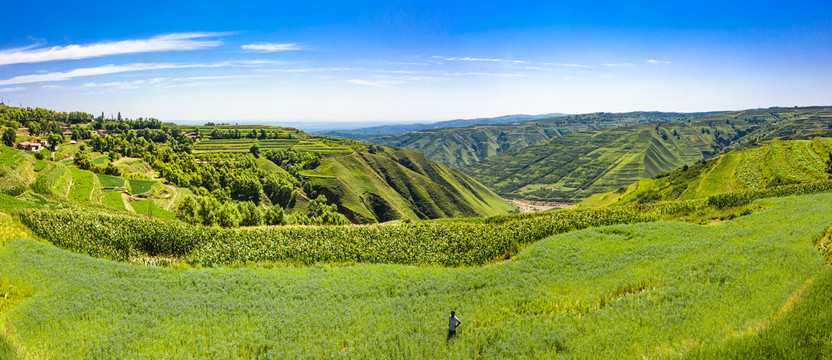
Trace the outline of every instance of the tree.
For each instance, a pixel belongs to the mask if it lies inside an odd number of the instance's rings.
[[[202,221],[202,224],[206,226],[212,226],[217,223],[217,218],[220,206],[220,204],[214,197],[208,196],[204,196],[199,198],[199,209],[198,213]]]
[[[236,205],[232,202],[226,202],[220,207],[217,219],[218,224],[223,227],[230,228],[239,226],[241,217]]]
[[[265,194],[274,205],[287,206],[287,205],[291,199],[294,188],[291,180],[273,173],[269,173],[265,178],[263,184],[263,189]]]
[[[30,121],[26,124],[30,135],[36,136],[40,134],[41,132],[41,128],[39,124],[35,122],[31,121]]]
[[[267,225],[282,225],[286,224],[284,216],[284,210],[279,206],[272,206],[265,211],[264,218],[264,223]]]
[[[829,158],[826,163],[827,168],[826,170],[828,174],[832,177],[832,153],[830,153],[829,156]]]
[[[320,195],[315,199],[310,201],[308,209],[307,215],[311,224],[328,225],[344,225],[348,223],[345,217],[337,212],[337,205],[327,205],[327,200],[324,195]]]
[[[16,133],[13,129],[9,128],[8,128],[3,132],[2,139],[3,142],[6,146],[13,147],[15,142],[16,142]]]
[[[176,212],[176,216],[183,221],[190,224],[197,224],[201,222],[199,215],[199,205],[191,196],[187,196],[179,205]]]
[[[258,144],[259,143],[255,143],[250,147],[250,151],[254,156],[255,158],[259,158],[260,154],[260,148]]]
[[[56,133],[52,133],[47,137],[48,145],[50,151],[54,152],[58,144],[59,144],[63,143],[64,139],[62,135]]]
[[[238,209],[241,216],[240,226],[259,226],[263,224],[263,215],[260,209],[252,202],[243,202],[238,205]]]
[[[81,152],[80,152],[74,156],[74,160],[73,161],[76,166],[80,169],[85,170],[89,170],[94,166],[87,156],[87,155]]]
[[[233,180],[229,186],[230,188],[230,194],[233,199],[241,201],[251,201],[259,204],[262,187],[259,179],[246,176],[239,176]]]

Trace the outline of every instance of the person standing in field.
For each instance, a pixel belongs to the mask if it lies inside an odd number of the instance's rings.
[[[456,334],[457,327],[461,324],[461,321],[455,316],[455,312],[451,311],[449,319],[449,325],[447,338],[446,342],[451,340]]]

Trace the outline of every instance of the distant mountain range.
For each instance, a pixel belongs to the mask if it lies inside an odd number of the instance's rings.
[[[459,169],[506,198],[522,198],[552,201],[577,202],[593,194],[612,191],[629,185],[642,178],[649,177],[715,156],[724,151],[784,136],[808,136],[805,134],[828,134],[832,126],[832,107],[805,107],[801,108],[772,108],[740,111],[670,122],[658,122],[579,132],[552,138],[539,144],[498,154]]]
[[[615,113],[604,112],[553,117],[527,121],[517,121],[507,124],[484,124],[450,128],[429,129],[403,134],[366,138],[362,140],[378,145],[404,147],[422,152],[432,160],[452,167],[461,168],[506,151],[518,150],[530,146],[541,143],[553,138],[577,132],[639,124],[655,121],[673,121],[701,117],[721,113],[716,112],[682,113],[676,112],[641,112]]]
[[[518,122],[523,122],[563,116],[567,114],[557,113],[549,113],[551,114],[529,115],[521,114],[511,115],[489,118],[463,119],[442,121],[431,123],[399,124],[382,125],[348,130],[328,131],[316,131],[310,132],[317,135],[356,140],[363,140],[369,138],[390,135],[403,134],[421,130],[445,128],[460,127],[472,125],[483,125],[506,124]]]

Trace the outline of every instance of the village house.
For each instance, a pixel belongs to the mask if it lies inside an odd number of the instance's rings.
[[[38,152],[49,146],[48,145],[48,141],[44,140],[35,139],[31,139],[28,141],[20,142],[17,146],[18,149],[27,150],[31,151]]]
[[[194,141],[200,141],[204,140],[203,138],[197,135],[197,133],[193,132],[185,132],[184,135],[190,138]]]

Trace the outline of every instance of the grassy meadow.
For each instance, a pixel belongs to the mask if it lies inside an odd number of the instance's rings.
[[[26,358],[202,358],[225,359],[256,358],[579,358],[744,357],[751,353],[761,357],[812,354],[829,347],[829,336],[801,344],[803,353],[787,353],[780,344],[794,344],[805,335],[829,333],[831,322],[819,322],[804,311],[821,308],[832,279],[812,241],[819,241],[831,224],[832,193],[757,200],[766,210],[709,226],[672,222],[656,222],[591,228],[553,236],[532,244],[510,261],[484,266],[449,268],[430,266],[363,264],[348,266],[317,265],[305,267],[181,269],[148,267],[108,261],[74,254],[36,240],[18,239],[23,231],[4,233],[0,255],[0,279],[34,291],[2,317],[1,325],[9,343]],[[463,323],[456,338],[446,343],[447,313],[454,309]]]
[[[616,191],[592,195],[583,201],[581,206],[590,207],[620,205],[644,201],[698,199],[720,194],[764,189],[789,184],[804,184],[821,181],[828,178],[825,162],[832,150],[832,138],[824,137],[816,137],[811,140],[781,140],[769,141],[754,147],[738,151],[732,151],[718,157],[683,168],[664,173],[651,178],[642,179]]]

